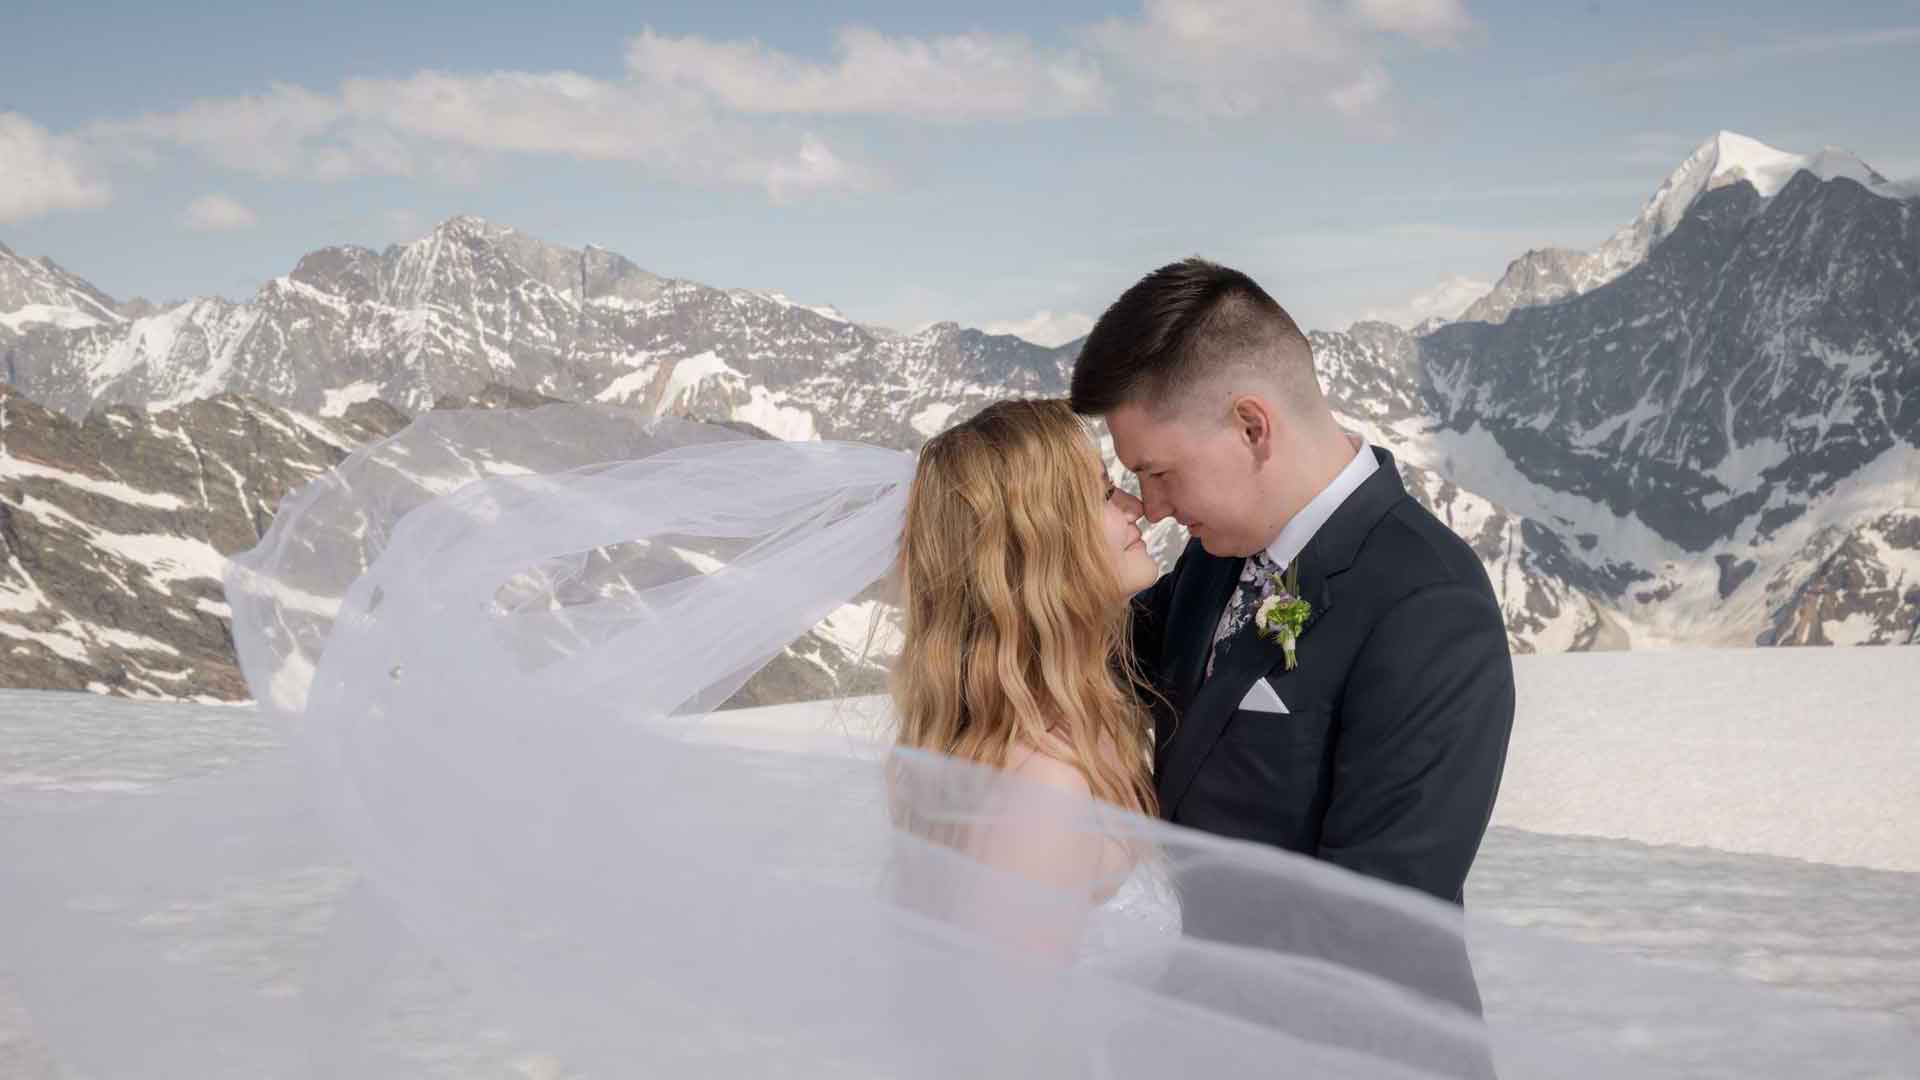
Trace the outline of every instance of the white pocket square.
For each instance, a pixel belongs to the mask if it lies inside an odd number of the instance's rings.
[[[1240,710],[1282,714],[1288,714],[1290,711],[1282,700],[1265,679],[1256,679],[1238,706]]]

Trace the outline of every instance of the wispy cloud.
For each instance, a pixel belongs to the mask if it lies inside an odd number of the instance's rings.
[[[719,41],[697,36],[664,36],[647,29],[627,44],[628,70],[643,83],[698,92],[725,109],[752,114],[817,114],[902,116],[928,120],[951,121],[1067,115],[1097,108],[1105,96],[1104,79],[1088,57],[1072,50],[1046,51],[1017,35],[969,34],[922,38],[890,36],[862,27],[847,27],[837,34],[834,62],[824,64],[808,61],[752,41]]]
[[[626,77],[606,79],[571,71],[416,72],[403,77],[347,78],[330,90],[277,82],[254,94],[196,100],[185,107],[96,123],[82,133],[101,149],[138,162],[170,148],[195,154],[221,167],[272,177],[333,181],[369,175],[471,180],[493,156],[518,155],[619,162],[694,185],[759,187],[777,202],[885,186],[885,172],[849,148],[847,130],[795,127],[803,116],[829,122],[878,118],[954,123],[981,123],[1121,111],[1234,116],[1253,113],[1338,117],[1365,131],[1385,126],[1394,86],[1386,66],[1388,40],[1399,36],[1432,48],[1452,45],[1472,26],[1459,0],[1145,0],[1136,14],[1071,28],[1054,48],[1011,34],[890,35],[855,25],[839,30],[831,59],[808,59],[750,40],[664,35],[647,28],[625,44]]]
[[[107,204],[110,196],[109,186],[92,172],[76,139],[54,135],[18,112],[0,112],[0,222],[13,222],[59,210],[92,208]]]
[[[1355,321],[1384,321],[1410,329],[1431,318],[1450,320],[1458,317],[1469,306],[1492,290],[1494,282],[1460,275],[1452,275],[1436,285],[1397,302],[1363,311]]]
[[[1472,22],[1460,0],[1353,0],[1352,7],[1364,23],[1376,29],[1401,34],[1433,47],[1453,45],[1472,27]]]
[[[1135,94],[1157,111],[1180,116],[1244,115],[1286,106],[1358,119],[1380,114],[1392,85],[1383,63],[1379,24],[1361,10],[1316,0],[1147,0],[1138,16],[1105,20],[1084,32],[1087,40],[1129,83]]]
[[[84,133],[96,143],[141,155],[166,145],[193,152],[222,167],[268,176],[332,181],[364,176],[431,176],[466,180],[486,156],[510,154],[624,162],[697,184],[760,187],[777,201],[870,185],[872,173],[810,133],[771,130],[727,120],[699,101],[568,72],[496,72],[475,76],[425,70],[401,79],[353,78],[330,94],[278,83],[262,94],[196,101],[182,109],[95,124]]]
[[[1711,77],[1780,60],[1809,58],[1868,51],[1920,47],[1920,25],[1820,34],[1803,34],[1764,40],[1706,39],[1684,53],[1639,56],[1589,69],[1579,75],[1581,81],[1613,89],[1634,89],[1648,83],[1694,80]]]
[[[1147,0],[1137,12],[1069,30],[1070,48],[1043,48],[1018,35],[889,36],[860,26],[840,30],[832,63],[811,62],[753,41],[664,36],[648,30],[629,42],[628,65],[637,80],[697,92],[721,108],[745,113],[899,117],[944,122],[1067,116],[1094,111],[1144,109],[1180,115],[1239,115],[1282,106],[1354,117],[1376,114],[1385,105],[1392,85],[1384,64],[1386,38],[1400,35],[1432,48],[1455,44],[1473,24],[1457,0]]]
[[[195,198],[182,214],[182,224],[197,231],[233,231],[253,227],[257,222],[257,217],[251,209],[223,194],[214,193]]]
[[[1095,322],[1091,316],[1077,312],[1055,312],[1051,310],[1042,310],[1022,319],[996,321],[985,324],[979,329],[990,334],[1010,334],[1040,345],[1051,347],[1068,343],[1088,333]]]

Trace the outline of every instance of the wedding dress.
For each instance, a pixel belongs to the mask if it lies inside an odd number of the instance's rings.
[[[1163,866],[1150,859],[1140,859],[1112,896],[1091,910],[1077,951],[1081,960],[1090,965],[1145,981],[1160,973],[1181,930],[1180,908],[1174,884]]]
[[[245,765],[151,795],[0,812],[0,984],[18,996],[35,1042],[82,1076],[1052,1076],[1289,1075],[1393,1077],[1510,1076],[1895,1075],[1917,1058],[1905,1025],[1471,921],[1452,906],[1299,856],[1195,833],[940,756],[900,751],[873,758],[748,750],[687,737],[773,656],[872,587],[892,565],[913,457],[869,446],[773,442],[602,406],[429,413],[285,499],[260,545],[233,560],[225,580],[242,671],[283,746]],[[1146,852],[1109,894],[1097,880],[1038,880],[997,870],[930,836],[994,827],[1045,829]],[[1475,975],[1514,1008],[1482,1018],[1456,994],[1469,950]]]

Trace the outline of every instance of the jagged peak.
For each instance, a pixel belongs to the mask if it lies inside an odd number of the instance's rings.
[[[434,234],[462,234],[475,235],[490,238],[511,234],[515,231],[512,227],[496,223],[475,215],[463,214],[450,217],[438,224],[433,230]]]

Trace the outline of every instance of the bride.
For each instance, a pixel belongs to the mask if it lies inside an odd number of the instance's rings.
[[[1062,400],[1015,400],[996,403],[924,444],[908,496],[897,571],[905,638],[892,678],[898,745],[1003,770],[1018,782],[1005,790],[1053,789],[1149,818],[1155,814],[1151,737],[1127,645],[1128,600],[1159,576],[1131,510],[1122,503],[1083,424]],[[1061,888],[1085,887],[1110,918],[1095,920],[1099,937],[1081,942],[1097,957],[1114,958],[1126,934],[1172,934],[1178,929],[1178,906],[1141,846],[1112,837],[1090,839],[1077,830],[1038,827],[1046,817],[1004,805],[989,820],[944,836],[914,819],[912,802],[895,800],[895,822],[905,829],[958,847],[984,864]],[[1039,940],[1035,922],[1004,920],[999,924],[1031,946],[1064,949],[1073,942]]]
[[[588,404],[429,413],[288,497],[257,547],[232,560],[225,580],[241,667],[280,748],[154,794],[0,813],[0,990],[17,994],[30,1036],[66,1069],[89,1076],[1129,1076],[1290,1074],[1377,1077],[1508,1076],[1891,1075],[1913,1047],[1910,1035],[1869,1018],[1465,920],[1458,908],[1311,860],[1170,826],[1153,816],[1146,716],[1126,664],[1126,597],[1155,573],[1083,427],[1059,402],[1003,402],[931,441],[918,456],[850,443],[785,443]],[[826,754],[728,746],[719,707],[774,658],[807,668],[809,629],[858,611],[889,581],[905,611],[890,744]],[[1466,946],[1489,994],[1485,1021],[1449,992]],[[1210,913],[1204,939],[1182,929],[1181,904]]]

